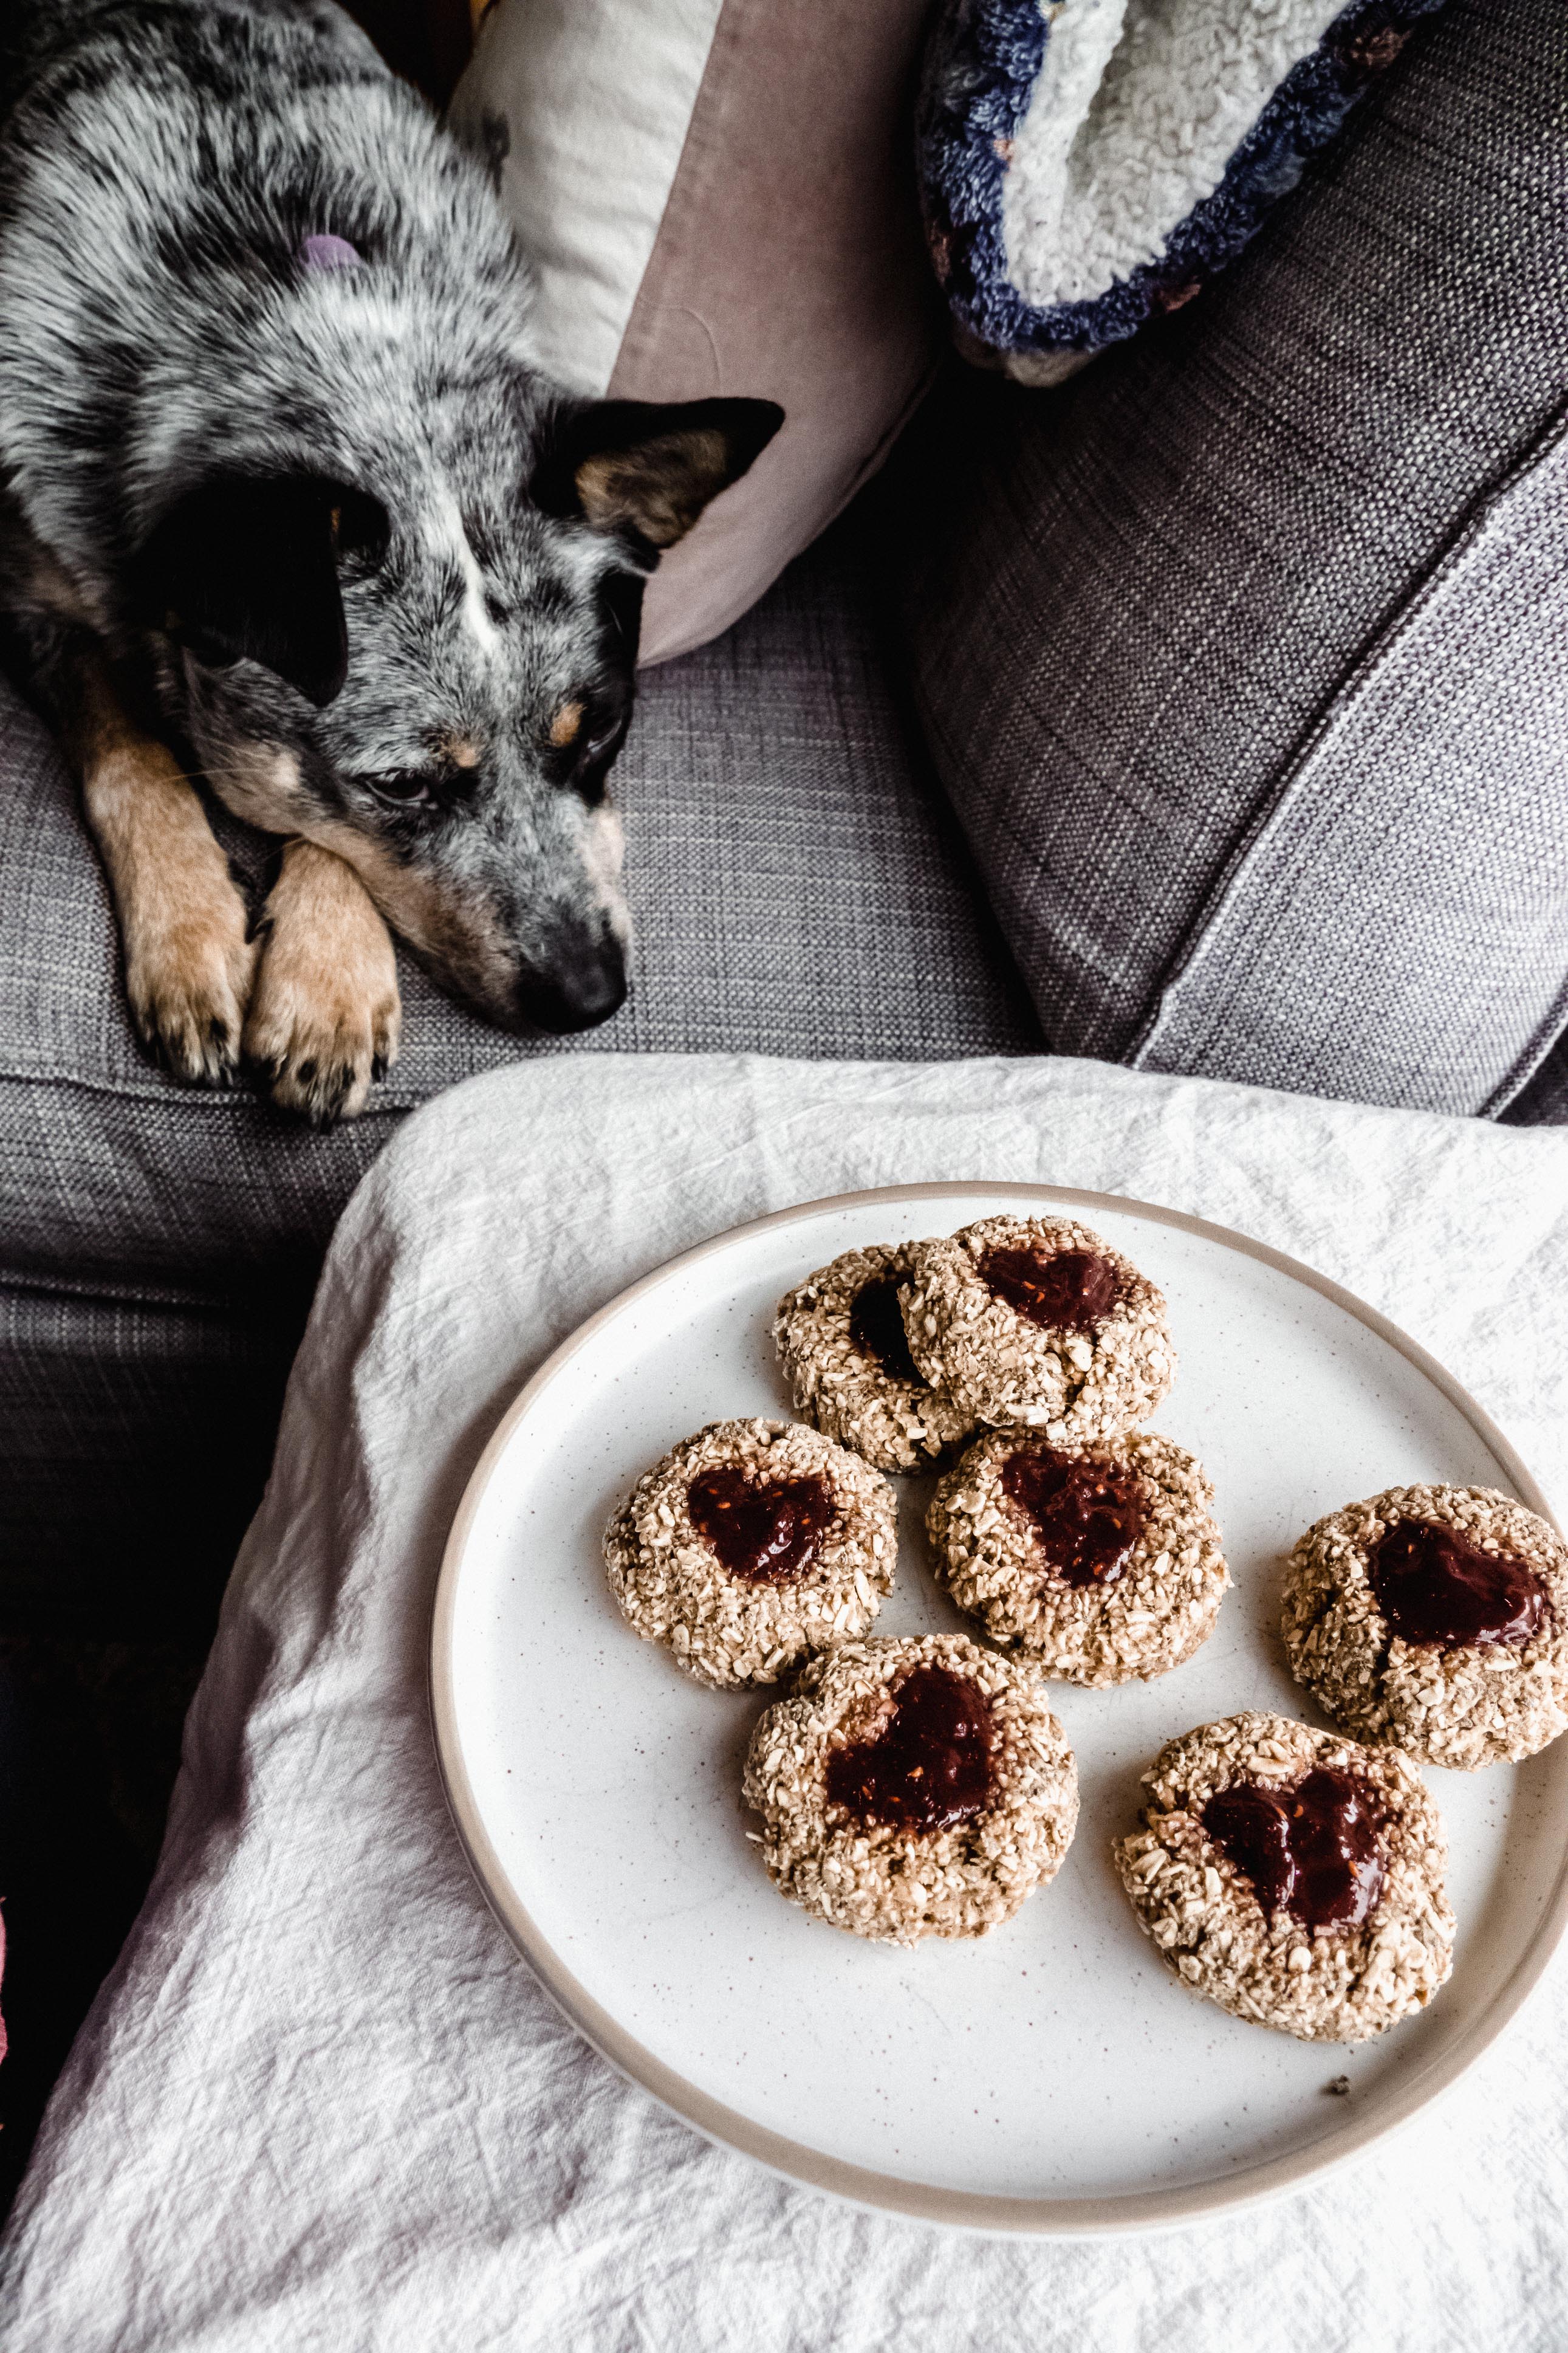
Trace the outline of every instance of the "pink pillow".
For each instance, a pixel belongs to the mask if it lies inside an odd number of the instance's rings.
[[[784,428],[744,479],[723,494],[661,565],[646,598],[642,660],[652,663],[694,648],[730,626],[878,468],[926,384],[939,341],[940,313],[923,250],[912,160],[911,100],[925,0],[494,0],[449,112],[456,130],[500,161],[500,191],[538,274],[535,323],[542,364],[584,394],[658,401],[742,394],[777,400],[787,413]]]

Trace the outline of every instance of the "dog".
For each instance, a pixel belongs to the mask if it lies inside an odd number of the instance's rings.
[[[7,0],[0,44],[0,611],[15,656],[68,748],[119,911],[130,1011],[146,1048],[181,1080],[222,1087],[255,1065],[279,1103],[321,1124],[356,1114],[396,1054],[400,1017],[390,925],[443,986],[502,1029],[570,1032],[608,1018],[626,993],[621,830],[605,784],[629,721],[643,588],[660,555],[753,460],[783,421],[777,404],[735,396],[666,406],[576,399],[546,379],[530,356],[527,268],[497,200],[497,162],[464,151],[330,0]],[[287,842],[255,934],[192,782],[193,763],[229,810]]]

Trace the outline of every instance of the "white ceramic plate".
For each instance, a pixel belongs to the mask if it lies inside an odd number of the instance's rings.
[[[1221,2210],[1305,2179],[1412,2116],[1491,2041],[1542,1970],[1568,1918],[1568,1739],[1521,1767],[1426,1775],[1447,1822],[1458,1935],[1455,1975],[1426,2013],[1363,2048],[1305,2044],[1229,2018],[1185,1991],[1137,1929],[1109,1862],[1110,1841],[1135,1823],[1141,1772],[1167,1737],[1246,1707],[1321,1720],[1286,1672],[1277,1630],[1282,1556],[1315,1517],[1389,1485],[1426,1479],[1506,1488],[1543,1515],[1546,1503],[1496,1428],[1444,1370],[1379,1315],[1292,1261],[1215,1227],[1114,1198],[1028,1187],[937,1186],[855,1196],[804,1207],[730,1232],[647,1278],[583,1326],[523,1389],[476,1471],[449,1539],[437,1600],[431,1679],[437,1746],[455,1822],[497,1914],[568,2016],[610,2060],[700,2129],[801,2180],[882,2209],[984,2229],[1068,2233],[1146,2228]],[[1079,1758],[1083,1808],[1074,1845],[1058,1879],[983,1941],[886,1949],[814,1923],[775,1894],[745,1837],[738,1780],[750,1728],[777,1691],[732,1696],[700,1689],[620,1620],[600,1563],[601,1530],[642,1470],[709,1419],[790,1412],[768,1327],[781,1293],[848,1246],[951,1231],[983,1214],[1077,1209],[1164,1289],[1182,1368],[1156,1424],[1206,1463],[1235,1581],[1215,1634],[1195,1658],[1158,1683],[1093,1693],[1057,1683],[1052,1699]],[[899,1580],[873,1630],[898,1634],[963,1624],[929,1577],[920,1525],[930,1481],[906,1481]]]

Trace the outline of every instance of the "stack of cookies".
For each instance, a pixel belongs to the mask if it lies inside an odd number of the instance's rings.
[[[845,1254],[787,1295],[778,1308],[774,1333],[798,1411],[886,1471],[929,1467],[970,1443],[939,1484],[926,1520],[935,1571],[957,1604],[994,1641],[1063,1680],[1095,1685],[1160,1675],[1189,1657],[1211,1632],[1228,1581],[1206,1474],[1184,1449],[1141,1428],[1166,1395],[1177,1367],[1163,1296],[1152,1283],[1091,1229],[1069,1219],[992,1217],[943,1239]]]

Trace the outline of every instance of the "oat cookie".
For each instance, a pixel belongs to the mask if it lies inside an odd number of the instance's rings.
[[[973,1419],[923,1379],[910,1356],[897,1293],[912,1271],[915,1246],[874,1246],[844,1253],[785,1295],[777,1307],[773,1331],[797,1411],[829,1436],[852,1448],[880,1471],[898,1472],[926,1468],[973,1431]]]
[[[1426,2004],[1450,1974],[1455,1922],[1444,1891],[1447,1848],[1441,1819],[1410,1760],[1391,1747],[1371,1749],[1273,1715],[1248,1712],[1197,1729],[1167,1745],[1144,1778],[1143,1828],[1114,1843],[1113,1859],[1140,1924],[1188,1987],[1233,2014],[1304,2039],[1352,2042],[1369,2039]]]
[[[1147,1431],[1070,1451],[1057,1451],[1037,1432],[1015,1425],[979,1439],[938,1486],[926,1516],[934,1569],[960,1609],[979,1620],[991,1639],[1037,1662],[1047,1674],[1092,1687],[1160,1676],[1192,1656],[1212,1631],[1229,1577],[1212,1514],[1213,1486],[1196,1460],[1169,1440]]]
[[[1363,1740],[1393,1743],[1421,1760],[1464,1770],[1533,1755],[1568,1728],[1568,1548],[1548,1525],[1508,1495],[1486,1489],[1435,1485],[1394,1489],[1321,1519],[1295,1546],[1287,1574],[1283,1631],[1292,1672],[1337,1725]]]
[[[997,1217],[979,1220],[952,1238],[915,1245],[915,1271],[900,1295],[910,1353],[921,1373],[978,1420],[993,1424],[1020,1423],[1043,1430],[1053,1445],[1074,1447],[1121,1435],[1149,1417],[1172,1386],[1176,1362],[1162,1294],[1133,1265],[1089,1229],[1068,1219]]]
[[[637,1634],[666,1644],[679,1665],[700,1681],[722,1686],[773,1683],[810,1649],[864,1631],[892,1584],[896,1555],[896,1508],[892,1490],[866,1462],[805,1425],[755,1419],[714,1422],[677,1447],[645,1474],[605,1533],[604,1550],[611,1588]]]
[[[924,1936],[977,1936],[1011,1917],[1033,1888],[1054,1876],[1071,1841],[1079,1808],[1075,1763],[1036,1669],[985,1651],[961,1635],[847,1641],[808,1662],[789,1698],[773,1704],[758,1723],[748,1750],[742,1796],[764,1820],[757,1843],[775,1885],[814,1916],[870,1939],[910,1946]]]

